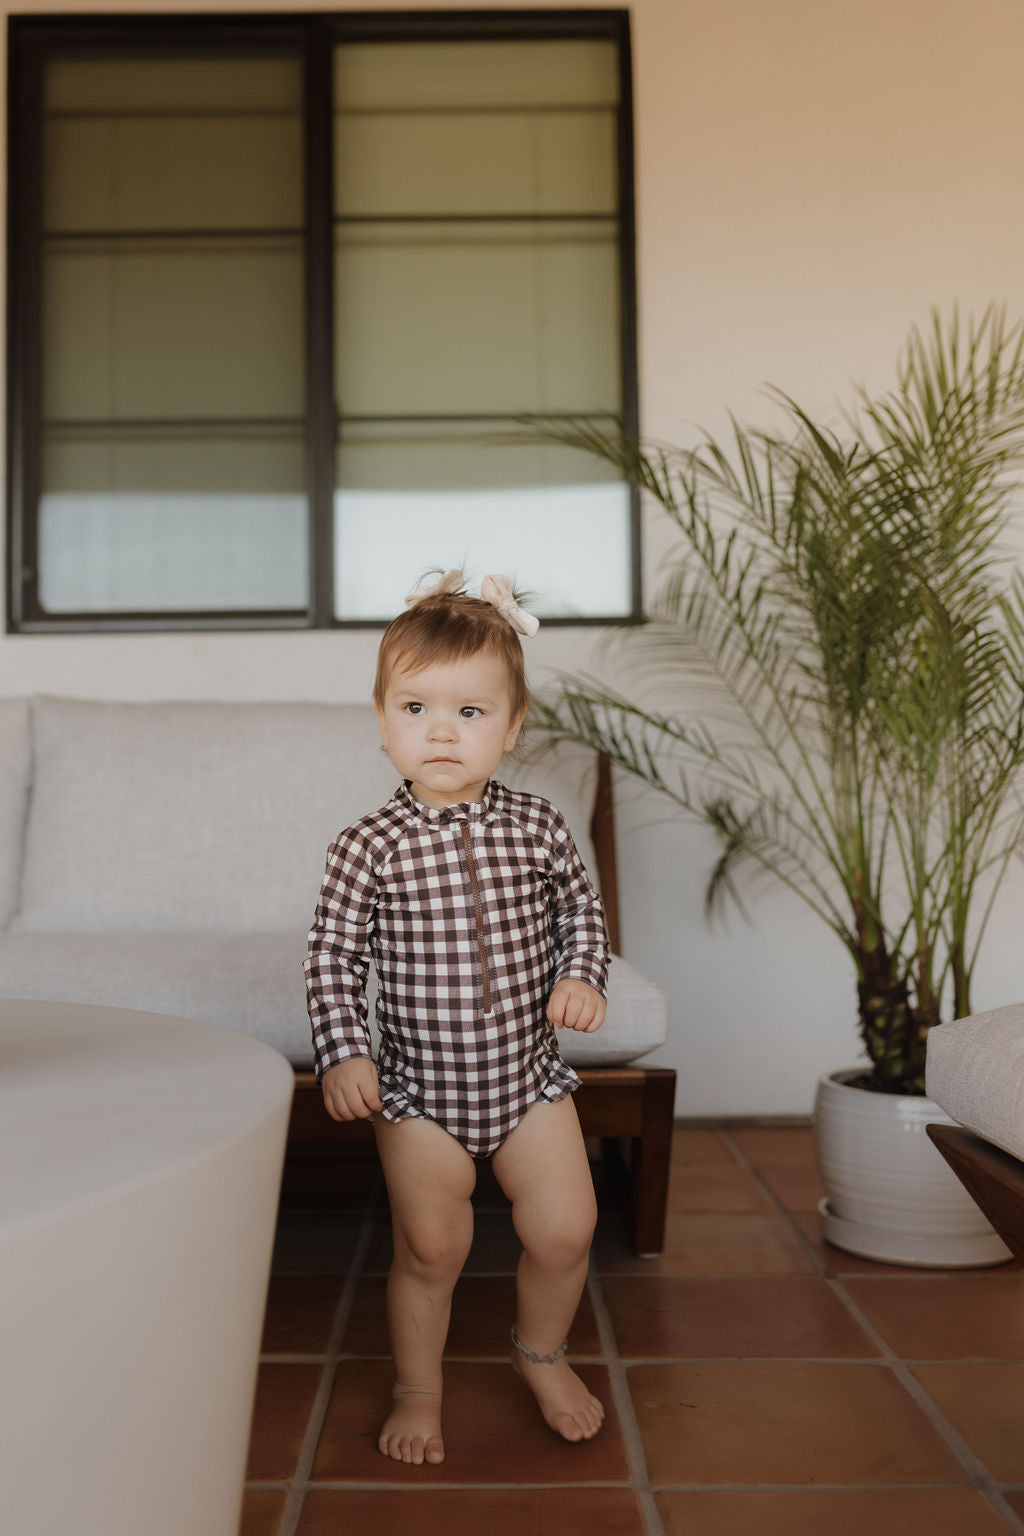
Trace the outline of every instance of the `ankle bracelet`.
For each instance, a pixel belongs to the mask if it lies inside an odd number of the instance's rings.
[[[537,1354],[524,1345],[519,1338],[514,1324],[511,1329],[511,1339],[516,1348],[533,1363],[546,1364],[554,1363],[564,1356],[568,1347],[568,1337],[555,1352],[545,1355]]]

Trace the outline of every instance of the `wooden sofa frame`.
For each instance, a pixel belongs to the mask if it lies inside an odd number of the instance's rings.
[[[585,1137],[601,1140],[607,1169],[624,1200],[629,1237],[636,1254],[655,1257],[663,1248],[668,1187],[676,1075],[673,1069],[626,1066],[578,1068],[581,1084],[574,1097]],[[295,1089],[282,1187],[282,1203],[286,1208],[331,1207],[341,1165],[375,1161],[372,1127],[364,1121],[341,1124],[328,1117],[313,1071],[295,1070]],[[611,765],[603,756],[598,762],[591,832],[612,951],[619,952],[620,924]]]
[[[930,1122],[926,1127],[926,1132],[999,1235],[1018,1259],[1024,1261],[1024,1162],[965,1128]]]

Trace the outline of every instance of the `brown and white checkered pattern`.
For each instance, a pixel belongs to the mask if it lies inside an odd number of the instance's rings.
[[[601,906],[561,813],[540,796],[516,792],[491,779],[482,800],[433,809],[415,799],[406,780],[386,805],[355,823],[332,843],[304,963],[317,1079],[330,1067],[353,1056],[371,1055],[365,987],[369,957],[378,971],[379,1086],[386,1119],[397,1121],[411,1115],[436,1119],[475,1156],[495,1152],[535,1099],[562,1100],[580,1081],[561,1057],[545,1009],[552,987],[563,978],[579,978],[605,994],[609,951]],[[483,959],[464,822],[467,826],[483,921]],[[489,988],[491,1011],[484,1013],[484,962]]]

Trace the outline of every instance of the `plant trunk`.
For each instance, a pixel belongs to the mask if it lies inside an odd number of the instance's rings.
[[[906,975],[894,975],[894,964],[883,939],[879,933],[870,948],[862,944],[858,959],[858,999],[862,1039],[873,1065],[872,1074],[866,1075],[862,1085],[880,1092],[903,1094],[924,1094],[925,1046],[928,1029],[939,1022],[937,1016],[926,1020],[912,1007]]]
[[[953,983],[953,1019],[967,1018],[972,1011],[970,997],[970,975],[967,969],[963,941],[957,941],[951,948],[951,964]]]

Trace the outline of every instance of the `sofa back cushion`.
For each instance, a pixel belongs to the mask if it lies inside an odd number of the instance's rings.
[[[309,928],[330,842],[346,825],[387,800],[399,779],[380,747],[375,713],[370,705],[221,702],[117,703],[39,698],[33,702],[34,778],[28,818],[20,909],[9,926],[16,930],[80,932],[268,932]],[[548,795],[563,809],[590,870],[595,864],[588,836],[590,787],[583,783],[579,756],[499,775],[507,782]]]
[[[29,719],[29,703],[27,699],[2,699],[0,703],[0,928],[7,928],[17,907],[29,790],[30,754]]]

